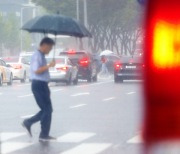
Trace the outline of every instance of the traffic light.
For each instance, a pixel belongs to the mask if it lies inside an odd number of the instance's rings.
[[[171,140],[180,139],[180,0],[150,0],[148,3],[147,10],[145,26],[145,31],[146,36],[145,41],[145,64],[146,68],[144,74],[145,80],[145,84],[144,88],[145,92],[145,115],[144,130],[143,134],[144,140],[146,144],[162,141],[167,141]]]

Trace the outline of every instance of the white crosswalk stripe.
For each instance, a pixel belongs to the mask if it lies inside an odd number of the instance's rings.
[[[1,142],[4,142],[11,139],[23,136],[24,135],[26,135],[26,133],[20,133],[16,132],[18,133],[12,132],[4,132],[0,133],[0,138]]]
[[[20,150],[30,146],[34,144],[32,143],[28,143],[14,142],[4,142],[6,143],[2,143],[1,146],[1,154],[8,154],[18,150]]]
[[[111,143],[103,143],[89,142],[89,139],[91,139],[96,136],[96,133],[90,132],[70,132],[68,133],[63,135],[59,137],[58,138],[56,142],[57,143],[65,143],[69,145],[70,145],[69,149],[66,150],[61,153],[62,154],[95,154],[100,153],[109,148],[113,146],[112,145]],[[33,141],[24,140],[25,137],[27,137],[26,133],[22,132],[2,132],[1,134],[0,132],[1,149],[0,153],[3,154],[9,154],[18,153],[18,151],[20,151],[25,150],[27,153],[26,149],[37,144],[39,142]],[[73,144],[77,146],[71,146]]]
[[[104,151],[105,150],[111,147],[112,145],[113,144],[101,143],[84,143],[70,150],[66,151],[62,153],[59,154],[97,154]]]
[[[143,141],[140,135],[138,135],[134,137],[127,141],[127,143],[134,144],[138,144],[143,143]]]
[[[16,138],[18,138],[26,135],[26,133],[16,132],[3,132],[1,133],[0,133],[1,149],[1,154],[8,154],[18,150],[21,150],[22,149],[30,146],[34,144],[32,143],[20,142],[10,141]]]
[[[83,141],[96,135],[95,133],[88,133],[82,132],[84,133],[80,132],[72,132],[70,133],[69,133],[65,135],[58,138],[58,142],[63,142],[67,143],[65,142],[74,143],[78,143]]]

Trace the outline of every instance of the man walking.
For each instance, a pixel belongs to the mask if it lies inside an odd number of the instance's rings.
[[[49,137],[49,133],[51,124],[52,110],[52,106],[50,96],[50,91],[48,85],[48,84],[50,77],[49,72],[49,68],[55,66],[55,62],[53,61],[49,64],[47,64],[45,57],[46,54],[49,54],[53,47],[55,43],[52,39],[48,38],[45,38],[41,41],[39,50],[36,51],[33,56],[32,56],[30,69],[31,69],[32,90],[33,93],[38,106],[39,106],[40,110],[36,115],[28,119],[24,120],[22,125],[27,131],[32,138],[31,127],[34,123],[35,123],[39,121],[41,122],[41,132],[39,137],[39,141],[47,141],[54,140],[56,139],[50,136]]]

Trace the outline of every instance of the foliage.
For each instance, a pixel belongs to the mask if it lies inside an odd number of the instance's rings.
[[[87,0],[88,12],[88,23],[89,27],[88,27],[93,35],[93,39],[89,40],[89,45],[93,51],[97,52],[101,50],[109,49],[113,51],[115,50],[118,54],[134,54],[136,47],[137,41],[142,34],[142,29],[139,24],[142,17],[143,9],[137,2],[136,0]],[[37,4],[41,5],[45,8],[50,12],[56,12],[59,10],[61,14],[68,15],[66,16],[76,17],[76,0],[34,0]],[[83,21],[83,0],[79,0],[80,2],[80,17],[82,23]]]
[[[0,37],[1,35],[0,43],[0,47],[1,51],[3,50],[7,50],[13,55],[17,55],[20,51],[20,34],[21,32],[20,27],[20,23],[19,18],[18,18],[13,14],[9,14],[5,17],[0,16]],[[23,45],[24,49],[30,48],[31,40],[30,36],[28,35],[23,35]]]

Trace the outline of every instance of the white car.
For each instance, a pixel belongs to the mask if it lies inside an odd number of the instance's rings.
[[[21,53],[19,59],[19,63],[22,63],[24,66],[26,71],[26,75],[29,80],[30,74],[30,66],[31,58],[34,52],[24,52],[26,53]]]
[[[0,60],[0,86],[4,85],[3,84],[3,83],[7,83],[8,85],[12,85],[13,81],[13,74],[11,70],[7,64],[1,59]]]
[[[10,68],[13,73],[13,80],[20,80],[22,84],[23,83],[27,80],[25,79],[29,79],[30,73],[30,63],[33,52],[28,52],[24,53],[21,53],[19,57],[9,57],[3,58],[9,65]]]
[[[9,57],[7,58],[3,58],[6,62],[8,65],[10,70],[12,71],[13,75],[13,80],[20,80],[22,84],[23,83],[25,82],[27,77],[27,73],[25,65],[19,61],[19,58],[17,57]]]

